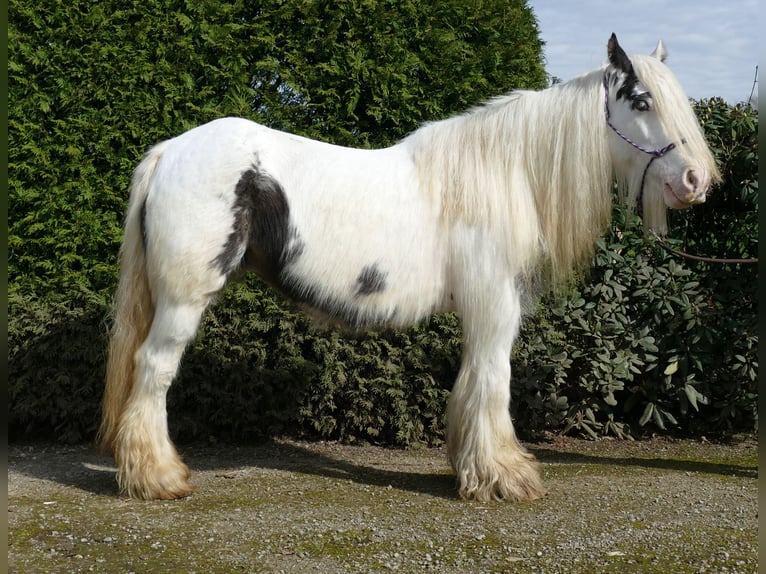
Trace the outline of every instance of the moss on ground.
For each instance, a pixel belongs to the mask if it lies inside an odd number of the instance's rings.
[[[60,451],[49,445],[43,454],[38,446],[12,448],[9,460],[9,559],[12,572],[420,572],[644,572],[755,571],[757,540],[757,445],[741,444],[728,447],[690,443],[639,445],[618,442],[586,443],[575,441],[532,446],[540,459],[550,494],[542,500],[520,504],[467,502],[457,499],[454,480],[441,450],[400,451],[370,447],[347,447],[335,444],[282,441],[263,446],[228,449],[190,449],[187,457],[199,490],[186,501],[140,502],[117,498],[112,474],[102,469],[111,463],[85,448]]]

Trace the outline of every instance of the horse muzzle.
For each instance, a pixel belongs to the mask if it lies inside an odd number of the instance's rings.
[[[708,188],[710,184],[710,179],[704,171],[693,168],[688,168],[678,177],[666,182],[664,186],[664,196],[666,204],[673,209],[684,209],[705,202]]]

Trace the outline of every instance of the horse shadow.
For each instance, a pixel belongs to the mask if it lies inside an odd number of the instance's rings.
[[[674,471],[678,472],[720,475],[741,478],[758,478],[758,466],[725,462],[715,462],[674,457],[656,457],[652,458],[635,456],[606,456],[563,451],[548,446],[530,449],[543,464],[599,465],[607,466],[628,467]]]
[[[206,471],[224,468],[273,470],[283,472],[316,476],[342,482],[351,482],[379,488],[391,488],[443,499],[454,499],[458,496],[455,475],[447,471],[447,464],[440,465],[440,470],[411,471],[387,468],[386,462],[367,463],[353,462],[353,450],[345,450],[345,455],[333,455],[292,442],[269,440],[256,446],[232,447],[221,457],[209,455],[211,447],[193,448],[185,451],[184,459],[193,470]],[[394,460],[402,451],[392,448],[386,450]]]
[[[437,470],[411,471],[387,468],[386,463],[368,464],[354,462],[349,455],[336,456],[291,442],[269,440],[261,444],[228,446],[186,445],[180,449],[192,472],[213,471],[219,470],[223,473],[231,469],[262,469],[318,476],[337,481],[347,481],[379,488],[390,488],[448,500],[457,499],[457,486],[454,474],[441,467]],[[11,445],[8,469],[36,479],[49,481],[99,496],[118,497],[115,476],[116,470],[111,457],[100,455],[93,445],[62,446],[42,445]],[[738,463],[699,461],[676,458],[647,458],[632,456],[603,456],[569,452],[546,445],[531,445],[529,449],[543,465],[595,465],[644,468],[690,473],[713,474],[743,478],[758,478],[757,467]],[[392,458],[397,456],[397,450],[391,449]]]
[[[311,475],[383,488],[389,487],[444,499],[456,499],[457,489],[454,475],[444,472],[418,472],[386,469],[384,464],[374,465],[355,463],[345,458],[332,456],[293,444],[269,440],[261,444],[218,447],[194,445],[181,445],[179,451],[192,472],[192,482],[196,472],[220,470],[222,474],[232,469],[260,469]],[[118,496],[115,464],[110,456],[100,454],[94,445],[58,446],[33,444],[12,446],[9,453],[9,469],[35,479],[48,481],[99,496]],[[392,449],[392,457],[397,452]]]

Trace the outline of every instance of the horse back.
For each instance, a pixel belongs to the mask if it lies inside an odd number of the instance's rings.
[[[332,145],[277,131],[241,118],[223,118],[189,131],[167,142],[154,175],[145,204],[145,233],[152,239],[148,246],[166,276],[175,268],[178,282],[195,275],[193,269],[204,265],[207,272],[227,277],[239,269],[254,271],[276,289],[334,319],[359,327],[375,324],[406,325],[418,320],[441,304],[444,288],[446,235],[438,203],[422,192],[411,155],[403,144],[379,150],[359,150]]]

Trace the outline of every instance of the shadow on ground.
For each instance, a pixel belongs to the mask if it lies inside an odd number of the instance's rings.
[[[232,469],[266,469],[306,474],[379,487],[391,486],[397,489],[447,499],[456,499],[457,493],[454,474],[450,471],[444,449],[417,451],[374,448],[372,458],[369,451],[325,443],[297,443],[292,441],[273,440],[256,445],[218,446],[189,445],[179,448],[193,473],[217,470],[224,475]],[[92,445],[65,446],[32,444],[28,445],[10,445],[9,467],[15,471],[32,478],[48,481],[98,495],[118,496],[114,463],[110,457],[100,455]],[[635,456],[623,445],[614,449],[623,452],[618,457],[606,453],[607,448],[599,447],[596,454],[580,452],[573,448],[540,443],[529,448],[543,464],[568,465],[597,465],[654,469],[691,473],[700,473],[749,478],[757,478],[757,463],[715,462],[709,460],[693,460],[681,454],[662,452],[653,457],[651,447],[644,447],[640,456]]]
[[[665,457],[648,458],[632,456],[625,457],[615,456],[601,456],[572,452],[566,452],[548,449],[539,449],[532,448],[531,450],[542,463],[563,464],[581,464],[647,468],[695,473],[714,474],[747,478],[757,478],[758,473],[757,465],[746,465],[724,462],[712,462],[704,460],[691,460],[681,457],[663,458]]]

